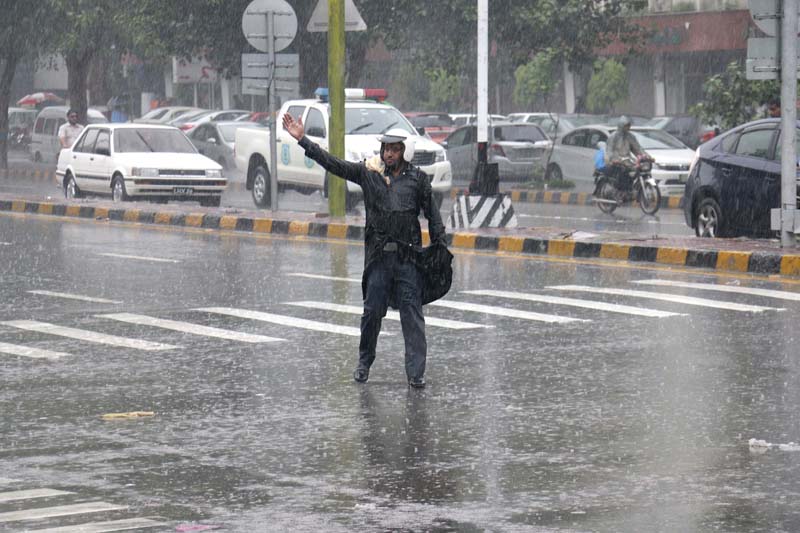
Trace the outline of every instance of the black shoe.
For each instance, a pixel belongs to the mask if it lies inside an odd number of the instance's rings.
[[[369,369],[361,368],[357,368],[353,375],[354,380],[359,383],[364,383],[368,381],[369,375]]]
[[[408,383],[410,387],[417,389],[420,389],[425,388],[426,384],[424,378],[420,377],[421,378],[413,378],[409,379]]]

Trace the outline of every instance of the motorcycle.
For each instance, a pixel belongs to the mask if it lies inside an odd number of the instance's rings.
[[[644,213],[652,215],[658,211],[661,201],[661,194],[655,181],[651,174],[653,159],[646,155],[642,154],[634,158],[627,158],[620,164],[615,162],[614,166],[623,167],[628,176],[627,184],[620,184],[617,173],[608,167],[602,170],[595,170],[594,175],[595,190],[593,194],[596,202],[603,213],[611,213],[619,206],[630,203],[635,199]]]

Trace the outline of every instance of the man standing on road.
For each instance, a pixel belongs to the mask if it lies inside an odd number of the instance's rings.
[[[409,387],[424,388],[427,350],[424,318],[422,311],[423,276],[415,263],[415,248],[422,244],[419,216],[421,210],[427,217],[431,243],[444,242],[445,232],[439,211],[432,197],[431,185],[428,176],[410,163],[413,158],[414,147],[411,133],[399,128],[391,129],[382,136],[380,155],[361,163],[348,162],[332,156],[306,137],[302,121],[286,113],[283,117],[283,127],[297,140],[307,156],[315,161],[332,174],[358,184],[363,190],[366,213],[365,242],[365,265],[362,281],[362,291],[364,298],[358,365],[354,373],[354,381],[361,383],[368,381],[370,368],[374,361],[377,342],[383,318],[390,303],[399,309],[405,346],[405,368]]]
[[[67,118],[68,122],[60,126],[58,132],[58,138],[60,143],[61,149],[70,148],[78,137],[84,128],[84,126],[77,123],[78,117],[77,111],[73,109],[69,109],[67,113]]]

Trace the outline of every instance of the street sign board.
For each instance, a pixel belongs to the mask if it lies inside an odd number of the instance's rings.
[[[243,78],[268,79],[273,76],[269,54],[241,54],[241,74]],[[299,54],[275,54],[276,64],[274,75],[277,80],[295,80],[299,79]]]
[[[189,59],[173,57],[172,61],[173,83],[181,84],[184,83],[208,83],[217,81],[217,71],[205,58],[199,57],[194,57]]]
[[[296,35],[298,24],[296,15],[290,4],[285,0],[253,0],[246,9],[242,17],[242,30],[248,42],[259,51],[265,52],[269,50],[267,21],[270,13],[274,13],[275,43],[275,52],[281,51],[290,45]]]
[[[269,86],[268,80],[252,78],[242,78],[242,94],[246,94],[260,96],[264,96]],[[275,94],[283,100],[288,99],[294,99],[299,98],[300,92],[299,81],[276,81]]]
[[[748,39],[748,45],[746,65],[746,78],[749,80],[775,80],[780,79],[780,68],[781,64],[780,55],[780,42],[778,38],[774,37],[756,38],[752,37]],[[798,63],[800,66],[800,54],[798,57]]]
[[[307,26],[307,31],[312,32],[327,32],[329,20],[328,0],[319,0],[314,10]],[[367,26],[354,3],[353,0],[344,0],[345,18],[345,31],[365,31]]]
[[[753,20],[757,27],[768,36],[776,36],[779,29],[781,7],[780,0],[748,0],[748,6]]]

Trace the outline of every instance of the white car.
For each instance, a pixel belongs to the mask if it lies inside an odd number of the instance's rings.
[[[591,125],[577,128],[556,141],[547,169],[548,178],[554,180],[569,179],[586,189],[588,184],[593,184],[594,158],[600,142],[607,143],[608,137],[617,128],[607,125]],[[676,138],[659,129],[639,127],[633,127],[631,131],[644,151],[653,158],[652,176],[656,181],[662,196],[683,194],[694,152]]]
[[[139,118],[133,120],[133,122],[138,123],[164,124],[185,114],[191,113],[195,114],[204,111],[208,111],[200,108],[184,106],[166,106],[150,110]]]
[[[391,105],[365,99],[364,90],[347,89],[345,107],[345,159],[354,162],[362,161],[379,153],[381,135],[390,129],[400,128],[408,132],[415,142],[415,153],[413,163],[429,176],[434,196],[439,203],[452,187],[452,172],[443,147],[418,133],[406,117]],[[277,160],[278,164],[277,181],[281,188],[286,187],[306,192],[320,190],[327,196],[328,182],[326,171],[314,161],[306,157],[304,151],[282,126],[282,117],[286,112],[295,118],[301,117],[305,128],[306,136],[327,150],[329,146],[329,105],[326,98],[327,92],[318,91],[319,99],[293,100],[283,103],[277,118]],[[235,133],[236,165],[241,172],[246,173],[246,189],[252,191],[254,203],[261,208],[269,205],[270,183],[270,138],[268,129],[239,128]],[[364,194],[359,185],[347,181],[346,205],[351,206]]]
[[[93,125],[87,126],[71,148],[62,150],[59,155],[56,173],[67,198],[78,198],[85,194],[110,195],[115,202],[138,198],[162,202],[170,200],[195,200],[206,206],[218,206],[227,182],[218,163],[198,153],[185,134],[176,128],[168,126],[126,123]]]
[[[453,122],[453,126],[457,127],[477,123],[477,114],[451,113],[450,116]],[[491,114],[487,116],[490,122],[505,121],[509,120],[506,116],[497,114]]]

